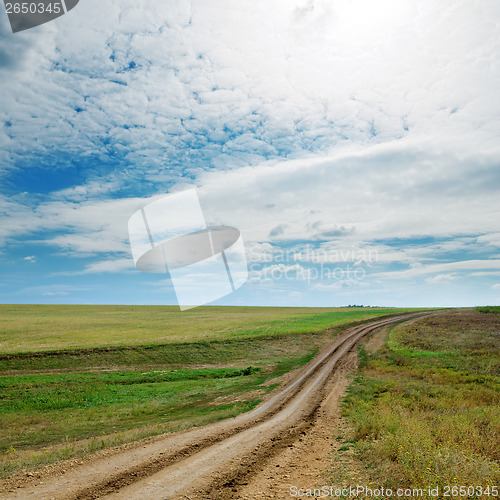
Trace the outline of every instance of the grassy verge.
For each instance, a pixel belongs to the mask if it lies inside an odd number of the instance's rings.
[[[291,337],[279,336],[255,339],[239,340],[211,341],[158,345],[134,346],[119,348],[102,348],[47,352],[0,355],[0,375],[21,375],[25,372],[50,371],[66,371],[107,370],[114,369],[127,370],[140,368],[151,369],[173,368],[187,366],[231,364],[241,365],[273,362],[286,352],[290,356],[298,355],[317,345],[321,340],[321,335],[311,334],[299,334]]]
[[[375,484],[389,488],[422,488],[425,496],[430,489],[439,488],[439,498],[444,498],[445,486],[480,486],[485,490],[500,483],[500,318],[496,315],[485,315],[473,310],[448,311],[447,313],[391,328],[385,346],[373,355],[362,349],[360,353],[360,371],[350,388],[344,404],[344,412],[352,425],[359,458],[369,470]],[[475,489],[474,494],[460,498],[480,498]]]

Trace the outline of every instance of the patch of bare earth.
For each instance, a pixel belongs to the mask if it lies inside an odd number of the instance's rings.
[[[364,484],[367,480],[358,464],[347,450],[339,451],[350,432],[348,425],[340,413],[340,405],[346,389],[349,384],[349,374],[357,367],[357,357],[355,352],[350,352],[342,361],[326,388],[326,396],[321,403],[314,418],[305,429],[301,431],[294,441],[286,445],[266,461],[260,464],[261,470],[234,492],[234,499],[240,500],[281,499],[290,497],[294,489],[319,489],[325,486],[338,487],[345,481],[332,483],[331,478],[336,477],[338,482],[341,478],[349,477],[349,485],[353,481]]]

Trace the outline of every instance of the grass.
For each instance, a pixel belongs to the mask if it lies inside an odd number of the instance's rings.
[[[485,306],[481,307],[477,307],[476,309],[478,312],[487,313],[491,313],[500,314],[500,306]]]
[[[326,341],[347,325],[402,311],[390,308],[344,308],[340,309],[209,307],[193,309],[182,313],[171,307],[71,306],[35,306],[2,305],[0,309],[1,338],[0,361],[0,475],[4,477],[65,459],[84,456],[95,451],[168,432],[205,424],[233,416],[253,408],[278,383],[274,379],[309,361]]]
[[[500,483],[500,318],[496,315],[485,315],[473,310],[451,311],[410,324],[391,327],[385,347],[373,354],[361,349],[359,374],[351,386],[344,404],[344,412],[352,424],[356,446],[360,459],[369,469],[376,483],[387,488],[423,488],[425,493],[438,486],[441,499],[445,486],[467,485],[491,487]]]
[[[233,416],[253,408],[274,385],[265,382],[309,361],[315,353],[314,349],[305,355],[276,360],[271,367],[218,368],[170,369],[147,371],[138,370],[106,372],[0,377],[0,386],[2,403],[0,409],[0,450],[3,454],[0,460],[0,476],[7,476],[21,469],[29,469],[61,459],[84,455],[89,452],[141,438],[196,425],[201,425]]]
[[[240,365],[271,362],[283,355],[285,350],[292,357],[317,345],[321,340],[321,335],[313,334],[298,334],[294,336],[281,336],[243,340],[208,341],[160,345],[134,346],[113,349],[105,348],[21,354],[0,355],[0,375],[14,374],[42,370],[63,371],[84,371],[102,369],[117,369],[126,370],[138,368],[149,369],[161,369],[167,367],[173,367],[212,364],[236,363]]]
[[[262,307],[200,307],[181,312],[175,306],[115,306],[55,305],[0,305],[0,353],[17,353],[107,347],[123,347],[223,340],[245,339],[315,332],[321,332],[327,328],[351,322],[409,310],[392,308],[306,308]]]

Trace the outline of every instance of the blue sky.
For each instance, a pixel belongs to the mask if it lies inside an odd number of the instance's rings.
[[[168,275],[148,275],[135,270],[128,242],[127,221],[143,205],[169,193],[196,186],[207,222],[239,227],[245,242],[250,272],[249,282],[217,304],[335,306],[349,304],[401,306],[459,306],[500,303],[500,31],[500,6],[496,0],[472,1],[351,0],[199,1],[81,0],[75,9],[51,23],[12,35],[5,12],[0,13],[0,303],[67,303],[176,304],[176,298]]]

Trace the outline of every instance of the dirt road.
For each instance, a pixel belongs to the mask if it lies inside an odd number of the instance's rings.
[[[132,500],[191,499],[282,498],[268,493],[252,493],[251,484],[269,464],[270,459],[301,442],[325,407],[325,401],[337,403],[343,386],[335,381],[342,369],[346,370],[346,362],[352,358],[352,349],[361,338],[386,325],[407,318],[413,318],[412,314],[378,321],[347,330],[337,337],[319,355],[303,368],[280,390],[253,410],[228,420],[170,435],[149,444],[83,464],[65,473],[29,483],[1,496],[5,499],[27,500],[32,499],[77,500],[101,498]],[[276,481],[288,481],[282,474]]]

